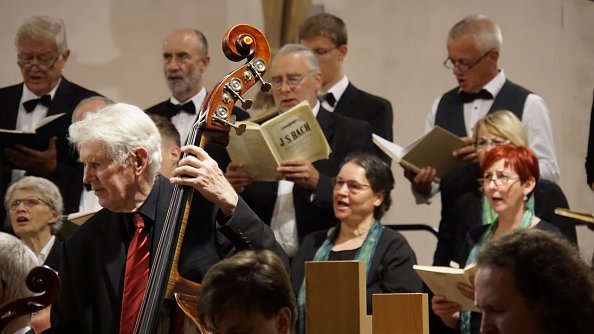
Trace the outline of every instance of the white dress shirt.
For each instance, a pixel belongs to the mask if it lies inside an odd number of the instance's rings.
[[[280,180],[278,183],[277,195],[271,219],[271,229],[273,230],[276,240],[283,248],[289,257],[291,258],[297,253],[299,242],[293,195],[294,182],[284,180]],[[321,104],[318,101],[312,109],[312,112],[316,118]]]
[[[198,113],[206,96],[206,90],[204,87],[195,95],[191,99],[195,107],[196,112],[195,116],[185,112],[180,112],[172,117],[171,116],[171,121],[180,134],[181,144],[185,145],[188,136],[194,123],[196,122]],[[171,96],[170,101],[171,103],[177,105],[186,103],[187,101],[181,102]]]
[[[27,112],[23,105],[23,103],[33,99],[41,98],[29,90],[25,84],[23,84],[23,91],[19,105],[15,130],[24,131],[32,131],[36,129],[38,123],[47,116],[48,107],[39,102],[33,111]],[[11,182],[13,183],[17,181],[25,175],[26,171],[18,169],[12,169],[11,178]],[[56,85],[49,93],[53,101],[53,99],[58,87],[62,79]]]
[[[321,98],[320,97],[322,107],[328,111],[333,112],[341,97],[344,93],[347,87],[348,87],[349,81],[345,74],[342,79],[332,86],[329,90],[322,94],[320,94]],[[330,106],[323,97],[328,93],[332,93],[336,101],[335,106]]]
[[[44,245],[39,254],[37,257],[40,264],[43,264],[47,258],[55,242],[56,238],[53,234],[48,242]]]

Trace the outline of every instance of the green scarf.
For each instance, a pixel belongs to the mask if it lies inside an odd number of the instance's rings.
[[[380,222],[376,220],[368,232],[362,245],[359,249],[354,259],[365,263],[366,267],[366,275],[369,275],[370,264],[383,230],[383,227]],[[332,228],[328,234],[328,236],[317,251],[312,261],[327,261],[332,248],[340,230],[340,222],[338,225]],[[305,276],[300,287],[297,300],[298,306],[298,324],[297,333],[301,334],[305,333]]]
[[[467,265],[475,262],[479,248],[493,238],[494,233],[497,229],[499,220],[496,212],[494,220],[483,234],[479,242],[474,245],[467,259],[466,264]],[[529,196],[531,197],[526,201],[525,210],[523,214],[518,228],[522,228],[526,229],[530,227],[534,216],[533,208],[534,204],[533,196]],[[471,334],[471,328],[470,324],[471,316],[471,311],[463,310],[460,313],[460,328],[461,334]],[[486,205],[489,207],[483,210],[483,214],[486,210],[492,211],[492,210],[487,201]],[[485,203],[483,200],[483,208],[485,208]],[[483,195],[483,199],[487,197]],[[484,214],[483,219],[486,217]]]

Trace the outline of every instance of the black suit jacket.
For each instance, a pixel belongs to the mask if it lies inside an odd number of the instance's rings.
[[[312,164],[320,173],[319,183],[313,197],[312,192],[295,184],[293,188],[293,197],[295,209],[298,234],[300,240],[311,232],[331,227],[337,223],[332,206],[332,187],[331,178],[338,174],[341,161],[349,154],[356,151],[373,152],[374,148],[371,139],[371,129],[369,124],[333,113],[320,108],[317,119],[332,150],[329,159],[317,161]],[[270,224],[277,195],[278,182],[255,182],[247,187],[241,195],[248,204],[266,224]]]
[[[66,112],[66,117],[61,118],[61,122],[56,122],[55,131],[58,138],[57,143],[57,167],[54,173],[49,179],[57,185],[63,198],[65,213],[78,212],[80,197],[82,189],[82,180],[83,170],[82,166],[78,161],[78,156],[75,150],[71,148],[67,140],[68,127],[71,123],[72,113],[80,101],[88,97],[101,95],[73,83],[62,77],[51,104],[48,109],[47,116]],[[7,129],[15,129],[17,120],[19,105],[23,90],[23,83],[0,89],[0,128]],[[2,166],[2,179],[4,187],[11,179],[10,171],[6,166]],[[5,213],[2,205],[0,220],[4,220]],[[4,197],[4,191],[0,194]]]
[[[372,132],[390,141],[393,141],[393,112],[391,104],[388,100],[368,93],[356,88],[353,84],[349,82],[348,86],[335,107],[334,112],[352,118],[364,121],[370,124]],[[390,159],[378,148],[375,149],[383,159],[389,162]]]
[[[56,235],[56,238],[48,255],[43,264],[48,266],[53,269],[57,271],[59,268],[60,259],[63,241],[59,238]]]
[[[119,327],[127,245],[131,238],[126,232],[123,217],[127,214],[117,214],[106,209],[102,209],[77,230],[71,237],[64,242],[59,272],[62,283],[61,295],[52,308],[52,325],[59,329],[57,332],[88,333],[119,333]],[[228,221],[216,219],[218,208],[195,192],[179,261],[179,270],[181,275],[196,282],[201,282],[208,269],[216,262],[241,249],[271,249],[277,252],[288,266],[286,256],[280,246],[276,243],[273,232],[257,217],[241,199],[233,215]],[[150,235],[151,264],[170,204],[173,187],[166,178],[159,176],[148,198],[156,198],[153,205],[142,206],[139,211],[143,213],[149,212],[155,219]],[[147,198],[146,204],[151,203]]]
[[[216,143],[208,143],[205,148],[206,152],[217,162],[221,170],[225,171],[227,166],[230,162],[230,158],[224,146]],[[153,114],[162,116],[170,119],[171,117],[168,104],[169,104],[169,100],[166,100],[148,108],[145,110],[147,114]],[[232,113],[236,118],[237,121],[241,121],[249,118],[250,116],[247,112],[240,108],[234,106]],[[181,138],[182,143],[180,144],[184,145],[185,138]],[[195,106],[198,111],[201,106]],[[191,124],[187,125],[191,127]],[[194,122],[198,119],[196,118]]]

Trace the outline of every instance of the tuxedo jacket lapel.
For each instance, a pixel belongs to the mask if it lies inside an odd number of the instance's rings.
[[[356,113],[356,108],[355,106],[357,102],[358,98],[359,92],[350,82],[345,91],[338,102],[335,108],[335,112],[351,117]]]
[[[9,129],[13,129],[16,127],[19,105],[23,90],[23,83],[7,88],[4,92],[0,97],[0,107],[2,111],[0,119],[0,128]]]
[[[59,85],[53,98],[50,106],[48,109],[47,116],[58,114],[69,110],[67,100],[71,95],[72,85],[69,81],[62,77]]]

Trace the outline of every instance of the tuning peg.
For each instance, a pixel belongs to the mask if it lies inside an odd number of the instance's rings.
[[[266,65],[264,61],[260,59],[257,59],[251,63],[249,63],[248,67],[253,74],[261,84],[260,88],[262,92],[267,92],[271,90],[271,84],[263,80],[262,76],[260,75],[264,73],[266,69]]]
[[[229,126],[235,129],[237,135],[241,135],[245,132],[246,128],[246,124],[235,125],[236,120],[236,116],[235,115],[231,115],[231,122],[227,121],[228,111],[226,107],[222,106],[217,106],[216,111],[213,116],[214,117],[214,121],[225,126]]]
[[[235,78],[225,85],[225,91],[232,95],[237,100],[241,101],[243,110],[246,110],[251,108],[253,102],[249,99],[244,99],[239,93],[241,90],[243,85],[240,79]]]

